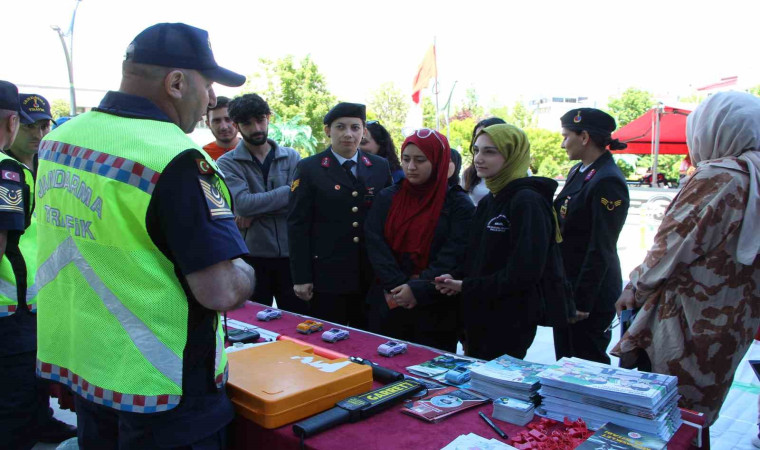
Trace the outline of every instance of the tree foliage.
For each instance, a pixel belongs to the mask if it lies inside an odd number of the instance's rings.
[[[317,150],[325,149],[327,140],[323,130],[323,117],[336,102],[335,96],[328,91],[325,78],[314,61],[308,55],[296,63],[293,55],[288,55],[283,58],[274,60],[261,58],[260,62],[262,67],[261,71],[250,76],[242,91],[244,93],[256,92],[267,101],[271,109],[286,121],[300,115],[304,117],[306,125],[310,127],[313,136],[317,141]]]
[[[559,132],[538,128],[526,128],[524,130],[530,143],[531,153],[531,169],[535,175],[537,175],[553,178],[559,175],[565,175],[572,165],[567,156],[565,150],[561,148],[562,137]]]
[[[384,83],[375,90],[371,92],[369,101],[367,105],[367,115],[369,120],[378,120],[381,125],[389,132],[397,148],[400,146],[404,139],[402,132],[402,128],[405,124],[409,108],[409,105],[402,90],[392,83]]]
[[[57,120],[58,118],[65,117],[70,115],[70,104],[67,100],[57,99],[51,102],[51,114],[54,120]]]
[[[747,92],[758,97],[760,97],[760,85],[756,85],[747,89]]]
[[[631,87],[627,89],[617,98],[611,98],[608,103],[609,113],[616,119],[618,128],[624,126],[648,111],[655,103],[651,93]]]
[[[304,157],[312,155],[316,153],[317,145],[317,139],[313,136],[311,127],[305,123],[305,117],[299,114],[289,119],[285,119],[275,113],[269,124],[269,137],[282,146],[294,148]]]

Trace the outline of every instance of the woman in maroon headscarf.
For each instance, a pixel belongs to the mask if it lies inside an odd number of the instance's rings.
[[[467,245],[467,231],[475,208],[465,192],[457,185],[449,187],[448,180],[454,170],[451,166],[451,151],[446,137],[431,129],[420,129],[406,139],[402,146],[402,164],[405,180],[381,191],[374,201],[365,223],[365,232],[367,251],[376,275],[376,282],[368,294],[370,330],[400,339],[451,351],[456,351],[456,319],[458,300],[438,293],[432,283],[435,277],[449,272],[461,264]]]

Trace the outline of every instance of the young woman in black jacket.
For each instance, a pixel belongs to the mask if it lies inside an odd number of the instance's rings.
[[[559,251],[555,244],[558,237],[556,221],[552,208],[552,197],[557,185],[556,181],[542,177],[527,177],[530,158],[529,143],[523,131],[511,125],[499,124],[487,127],[477,135],[473,148],[475,166],[479,177],[483,178],[490,192],[479,202],[470,232],[465,265],[457,271],[436,278],[436,287],[440,292],[451,295],[461,292],[463,306],[468,355],[489,360],[504,354],[523,359],[534,338],[538,324],[545,312],[542,283],[548,259],[557,264]]]
[[[402,167],[405,173],[405,179],[381,191],[376,197],[365,223],[365,235],[368,254],[376,275],[376,282],[368,294],[370,330],[396,338],[451,351],[456,351],[457,335],[456,331],[458,304],[456,299],[438,293],[432,283],[435,277],[452,271],[462,263],[467,241],[467,235],[474,208],[467,194],[457,185],[449,187],[450,165],[450,150],[447,138],[434,130],[420,129],[406,139],[402,147]]]

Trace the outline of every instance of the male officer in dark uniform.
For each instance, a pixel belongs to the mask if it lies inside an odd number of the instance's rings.
[[[628,189],[624,177],[607,148],[614,150],[623,149],[627,146],[610,137],[616,126],[614,119],[602,111],[591,108],[581,108],[568,111],[561,119],[563,140],[562,147],[566,149],[570,160],[582,160],[570,170],[565,184],[554,203],[562,229],[563,241],[560,245],[568,278],[572,284],[577,313],[569,331],[572,356],[608,364],[610,360],[606,352],[612,333],[608,328],[615,314],[615,302],[622,290],[621,268],[617,252],[617,240],[626,220],[629,203]],[[568,343],[558,342],[560,347]]]
[[[288,231],[291,269],[295,292],[298,297],[310,302],[310,314],[315,317],[357,327],[366,327],[365,296],[372,277],[372,270],[366,254],[363,232],[365,216],[376,194],[391,183],[389,167],[385,159],[358,150],[365,128],[366,111],[364,105],[351,103],[339,103],[324,117],[325,131],[332,144],[326,151],[301,160],[297,167],[289,198]]]

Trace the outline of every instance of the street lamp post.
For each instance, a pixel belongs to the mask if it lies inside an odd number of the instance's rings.
[[[69,29],[65,34],[59,26],[51,26],[52,29],[58,33],[65,55],[68,72],[70,96],[70,114],[72,117],[76,115],[76,98],[74,82],[73,61],[73,35],[75,18],[77,9],[81,0],[76,0]],[[65,38],[69,37],[69,44],[67,47]]]

